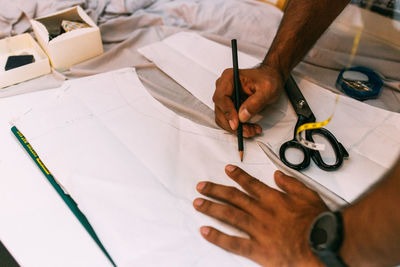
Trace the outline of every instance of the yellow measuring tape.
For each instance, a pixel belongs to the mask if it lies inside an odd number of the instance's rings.
[[[325,150],[325,145],[323,144],[315,143],[307,140],[303,137],[301,135],[302,132],[306,130],[318,129],[323,127],[327,125],[330,122],[334,115],[339,98],[339,95],[336,95],[335,103],[333,111],[329,118],[321,122],[317,122],[309,123],[304,124],[299,127],[298,128],[296,132],[296,140],[303,146],[313,150]]]

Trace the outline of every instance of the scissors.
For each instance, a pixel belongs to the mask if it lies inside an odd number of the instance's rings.
[[[331,146],[335,154],[336,160],[334,164],[329,164],[325,163],[319,151],[310,149],[300,144],[296,138],[296,131],[302,124],[316,122],[316,119],[308,104],[292,76],[291,75],[285,85],[285,89],[291,103],[298,117],[297,122],[295,126],[293,139],[282,144],[279,152],[282,162],[289,167],[298,170],[302,170],[306,168],[310,165],[310,159],[312,159],[319,168],[326,171],[333,171],[338,169],[343,164],[343,159],[348,157],[349,155],[341,143],[339,143],[333,134],[325,128],[312,129],[305,132],[306,140],[314,142],[313,135],[319,135],[325,138]],[[302,151],[304,157],[303,161],[297,164],[292,163],[287,160],[285,153],[290,148],[294,148]]]

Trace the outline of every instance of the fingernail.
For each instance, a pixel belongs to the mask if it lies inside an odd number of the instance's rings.
[[[195,205],[193,206],[199,207],[203,205],[204,201],[204,199],[199,198],[195,200],[193,204]]]
[[[229,120],[229,124],[232,130],[236,130],[236,127],[234,126],[236,126],[233,120]]]
[[[208,236],[210,232],[210,228],[208,227],[203,226],[203,227],[200,228],[200,233],[204,236]]]
[[[247,109],[246,108],[242,110],[242,112],[241,110],[239,114],[239,118],[241,122],[246,122],[250,119],[251,115]]]
[[[199,182],[196,187],[198,191],[202,191],[206,185],[206,182]]]
[[[237,167],[233,165],[228,165],[227,164],[226,169],[228,172],[233,172]]]

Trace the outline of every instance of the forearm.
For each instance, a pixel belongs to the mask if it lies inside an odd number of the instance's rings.
[[[263,65],[277,69],[285,80],[290,72],[300,61],[347,4],[350,0],[289,0],[279,28],[274,40],[262,64]]]
[[[340,253],[345,262],[350,266],[392,266],[400,263],[400,211],[399,207],[400,201],[400,161],[398,161],[396,167],[387,174],[387,178],[372,191],[355,204],[346,209],[343,213],[344,225],[344,241]]]

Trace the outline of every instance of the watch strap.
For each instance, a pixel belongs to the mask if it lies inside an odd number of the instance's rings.
[[[322,263],[328,267],[348,267],[337,253],[329,250],[325,250],[327,251],[322,251],[317,254],[318,258],[322,261]]]
[[[316,255],[322,262],[322,263],[328,267],[347,267],[347,266],[341,258],[337,251],[339,251],[343,241],[344,235],[343,220],[342,215],[340,211],[336,211],[334,212],[327,212],[325,213],[330,213],[334,215],[336,223],[336,239],[334,243],[329,249],[320,250],[316,250],[312,249],[313,251]]]

